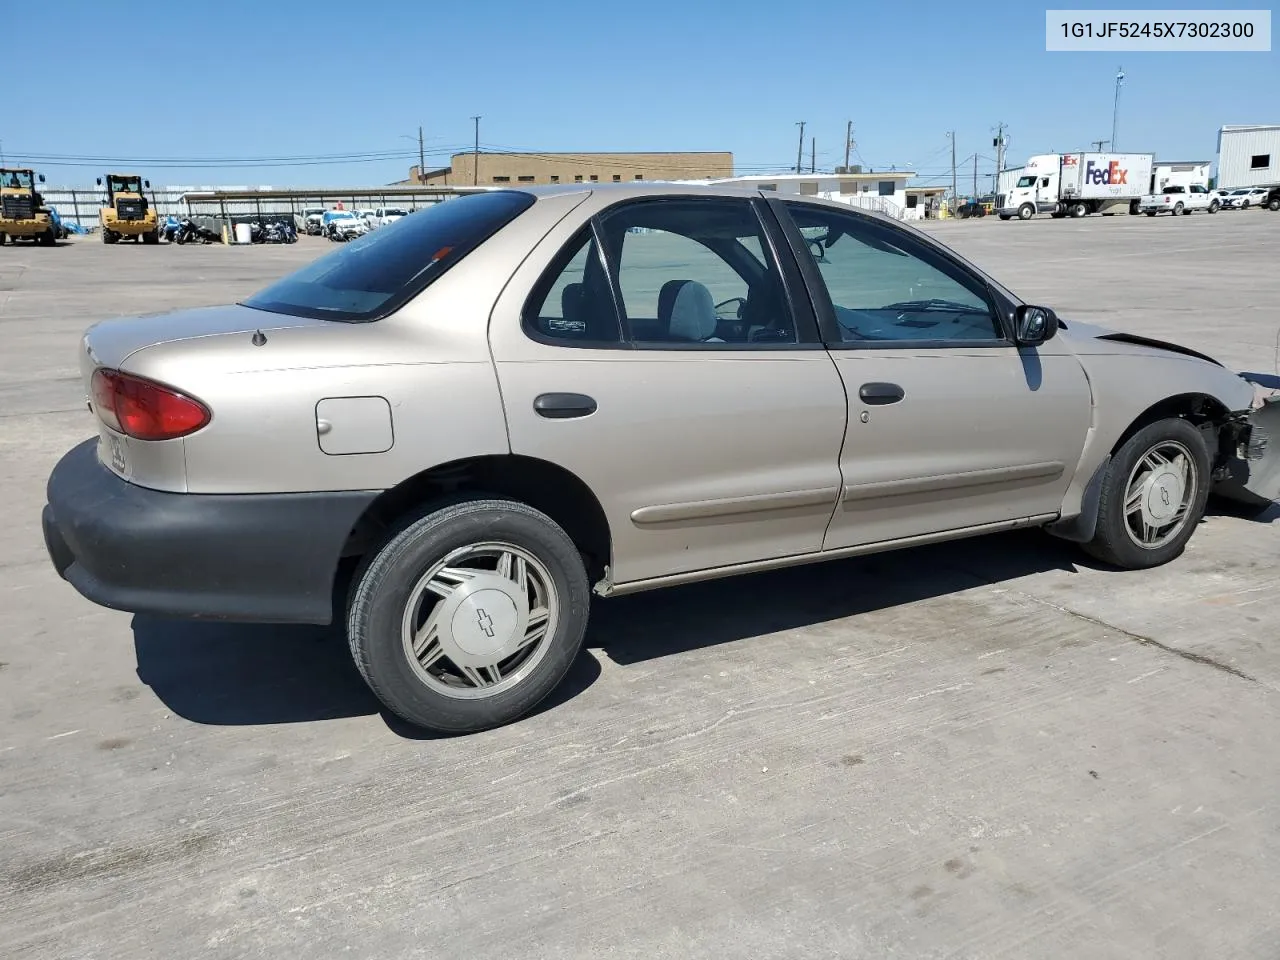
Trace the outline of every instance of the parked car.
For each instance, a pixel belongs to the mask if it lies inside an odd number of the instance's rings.
[[[376,209],[371,220],[371,227],[385,226],[390,224],[403,217],[408,215],[409,211],[402,208],[385,207]]]
[[[652,184],[494,191],[461,197],[406,217],[283,278],[239,304],[97,323],[77,349],[99,436],[70,450],[51,472],[42,529],[55,570],[91,601],[155,616],[312,623],[343,617],[354,661],[374,692],[396,714],[432,731],[475,731],[523,716],[560,684],[580,650],[593,593],[605,596],[1034,525],[1081,545],[1102,562],[1130,570],[1160,565],[1180,555],[1214,492],[1262,507],[1280,493],[1280,400],[1255,401],[1257,374],[1236,374],[1194,349],[1058,318],[1050,308],[1029,303],[926,234],[884,216],[833,202],[717,187]]]
[[[331,240],[338,241],[346,241],[363,235],[369,231],[368,223],[351,211],[345,210],[329,210],[322,215],[322,235]]]
[[[317,208],[307,208],[303,210],[301,220],[302,218],[301,230],[310,235],[321,235],[323,231],[323,216],[325,212],[324,208],[315,207]]]
[[[1167,185],[1162,192],[1144,196],[1139,202],[1139,211],[1152,218],[1162,212],[1167,212],[1174,216],[1189,214],[1199,209],[1211,214],[1218,212],[1222,202],[1206,187],[1199,184],[1193,184],[1189,186],[1177,185]]]
[[[1233,190],[1223,202],[1224,209],[1244,210],[1251,207],[1266,206],[1269,195],[1269,189],[1261,187],[1248,187]]]

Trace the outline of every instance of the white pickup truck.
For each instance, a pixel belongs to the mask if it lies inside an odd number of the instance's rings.
[[[1172,216],[1186,215],[1197,209],[1216,214],[1221,206],[1218,197],[1201,184],[1193,184],[1189,186],[1175,185],[1167,185],[1162,192],[1146,195],[1139,202],[1139,210],[1149,216],[1153,217],[1162,212],[1169,212]]]

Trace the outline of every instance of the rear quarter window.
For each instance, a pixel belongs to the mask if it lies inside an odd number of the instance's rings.
[[[452,266],[534,204],[533,195],[516,191],[496,191],[444,201],[350,242],[251,296],[241,305],[273,313],[346,322],[368,322],[381,319],[418,294]]]

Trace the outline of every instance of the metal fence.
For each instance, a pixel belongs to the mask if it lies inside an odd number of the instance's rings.
[[[350,210],[392,206],[415,210],[473,190],[390,186],[386,187],[277,189],[272,187],[212,186],[167,187],[143,191],[161,218],[172,215],[204,220],[215,219],[228,224],[292,217],[300,227],[305,209],[330,209],[339,205]],[[97,187],[42,187],[40,192],[46,204],[56,209],[62,220],[93,229],[99,222],[99,210],[106,200],[105,189]]]

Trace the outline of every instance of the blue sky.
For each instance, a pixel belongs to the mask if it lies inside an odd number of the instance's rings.
[[[1043,5],[1004,1],[978,6],[936,2],[898,3],[673,2],[669,0],[445,3],[312,0],[141,0],[114,6],[86,0],[45,0],[27,8],[38,36],[50,37],[63,64],[51,70],[49,47],[15,44],[5,51],[9,109],[0,114],[0,142],[10,163],[23,154],[54,184],[90,183],[108,164],[56,165],[56,157],[153,159],[286,158],[362,154],[382,160],[250,168],[219,165],[193,168],[133,162],[155,184],[352,185],[400,180],[417,157],[417,125],[425,127],[429,167],[472,145],[472,115],[479,114],[481,149],[572,150],[731,150],[740,173],[771,172],[795,163],[799,120],[816,139],[819,168],[842,162],[846,119],[854,121],[855,163],[917,170],[925,180],[950,181],[949,130],[956,130],[957,160],[978,153],[980,175],[994,169],[993,127],[1007,123],[1011,164],[1035,153],[1088,148],[1090,140],[1110,138],[1114,72],[1122,64],[1126,75],[1120,106],[1118,146],[1171,159],[1214,159],[1217,127],[1225,123],[1280,123],[1280,53],[1046,53]],[[137,38],[145,55],[132,63],[121,50]],[[971,161],[960,176],[962,192],[973,186]]]

